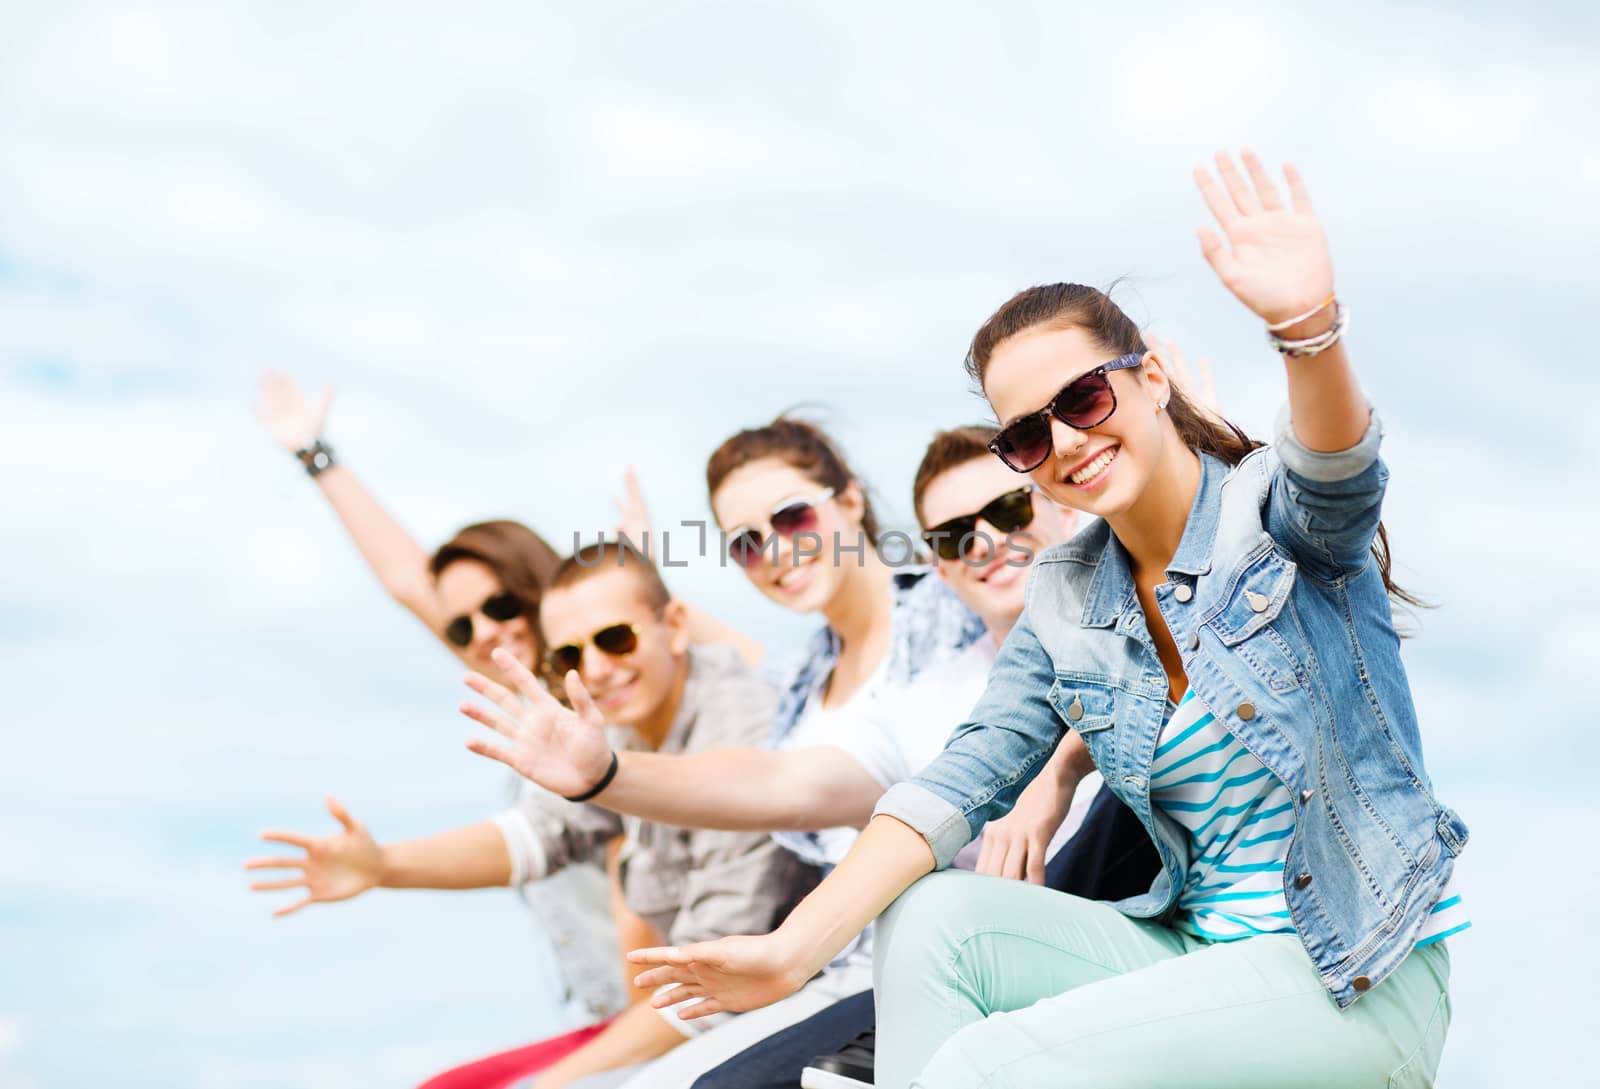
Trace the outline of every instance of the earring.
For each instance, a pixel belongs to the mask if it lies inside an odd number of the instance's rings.
[[[1158,412],[1163,411],[1166,407],[1168,403],[1165,399],[1164,401],[1158,403],[1156,407]]]

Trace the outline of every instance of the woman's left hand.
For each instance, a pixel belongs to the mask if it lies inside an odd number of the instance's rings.
[[[1248,180],[1228,154],[1216,154],[1216,166],[1221,182],[1204,166],[1195,167],[1195,180],[1226,241],[1207,227],[1197,231],[1203,254],[1223,283],[1239,300],[1270,325],[1309,312],[1333,295],[1333,274],[1325,235],[1313,212],[1303,180],[1291,164],[1283,167],[1291,206],[1286,208],[1277,188],[1254,153],[1247,150],[1241,154]]]

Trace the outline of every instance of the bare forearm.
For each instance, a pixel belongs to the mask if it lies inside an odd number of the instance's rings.
[[[1330,452],[1349,449],[1361,441],[1369,426],[1369,406],[1341,341],[1316,355],[1304,358],[1284,358],[1288,381],[1288,396],[1293,430],[1300,442],[1313,451]],[[1279,334],[1288,339],[1304,339],[1324,332],[1331,326],[1333,318],[1331,309]]]
[[[808,830],[864,823],[883,789],[850,756],[833,748],[772,751],[750,748],[729,748],[690,754],[621,753],[617,778],[596,801],[612,810],[679,826],[744,831]]]
[[[633,1005],[583,1046],[546,1070],[534,1084],[536,1089],[558,1089],[582,1077],[647,1061],[663,1054],[682,1043],[685,1037],[645,1002]]]
[[[431,627],[437,628],[438,624],[428,569],[428,552],[380,505],[376,499],[346,467],[336,466],[317,476],[317,484],[340,519],[363,558],[388,593]]]
[[[380,848],[381,868],[380,885],[390,888],[467,889],[506,886],[511,877],[511,860],[501,830],[491,822],[483,822],[431,836],[385,845]]]
[[[864,928],[914,882],[934,869],[935,859],[931,848],[920,834],[894,817],[883,815],[873,817],[844,858],[828,877],[792,911],[776,932],[795,957],[805,960],[803,980],[826,965]]]

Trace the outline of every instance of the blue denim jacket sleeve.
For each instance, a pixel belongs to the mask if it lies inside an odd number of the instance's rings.
[[[1054,666],[1032,628],[1026,610],[1000,650],[984,692],[968,721],[955,730],[941,754],[917,776],[891,787],[879,801],[873,813],[893,816],[923,835],[933,850],[937,868],[944,869],[987,822],[1005,815],[1054,750],[1066,728],[1047,700],[1054,681]]]
[[[1379,522],[1388,473],[1378,454],[1383,432],[1381,419],[1373,412],[1366,433],[1357,444],[1343,451],[1319,452],[1307,448],[1295,435],[1286,404],[1278,416],[1274,450],[1279,464],[1271,483],[1267,528],[1274,538],[1287,543],[1302,567],[1325,582],[1359,573],[1366,564]]]

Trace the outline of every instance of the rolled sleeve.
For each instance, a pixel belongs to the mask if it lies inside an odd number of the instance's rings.
[[[593,860],[610,840],[622,833],[622,821],[617,815],[593,805],[572,803],[530,784],[520,786],[514,803],[492,819],[504,838],[511,862],[510,884],[514,886],[542,879],[569,865]]]
[[[1272,483],[1268,527],[1274,537],[1287,542],[1297,558],[1315,575],[1330,580],[1357,574],[1365,567],[1380,520],[1388,473],[1379,453],[1384,428],[1375,411],[1361,440],[1346,450],[1327,452],[1312,451],[1295,436],[1286,405],[1279,415],[1278,437],[1272,452],[1278,462]]]
[[[1277,415],[1275,448],[1279,459],[1288,471],[1309,482],[1334,483],[1357,478],[1377,461],[1383,433],[1382,420],[1369,406],[1369,425],[1362,438],[1353,446],[1344,450],[1328,452],[1313,451],[1299,440],[1293,428],[1289,405],[1285,403]]]
[[[509,885],[516,886],[545,877],[549,873],[548,856],[540,838],[526,814],[516,809],[509,809],[495,816],[492,821],[502,834],[510,861]]]
[[[935,856],[935,869],[943,869],[949,866],[963,847],[974,837],[963,811],[932,791],[914,782],[902,782],[890,788],[879,800],[872,815],[888,815],[909,826],[927,841]]]

